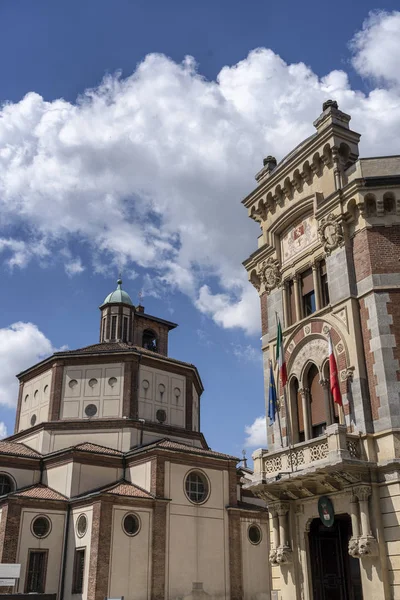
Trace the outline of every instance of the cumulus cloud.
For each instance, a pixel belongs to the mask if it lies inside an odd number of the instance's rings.
[[[353,65],[360,75],[366,77],[370,77],[382,83],[396,84],[400,84],[399,58],[400,56],[400,12],[394,12],[390,14],[382,11],[373,11],[369,16],[364,23],[361,31],[355,35],[350,45],[355,53],[353,60]]]
[[[7,428],[4,422],[0,422],[0,439],[7,437]]]
[[[16,374],[29,367],[54,351],[51,343],[41,331],[33,323],[16,322],[8,327],[0,329],[0,363],[2,367],[0,371],[0,405],[4,405],[10,407],[15,407],[18,399],[18,382],[15,376]],[[5,430],[0,423],[0,438]]]
[[[266,448],[267,444],[266,417],[265,416],[257,417],[251,425],[246,425],[245,428],[246,439],[245,440],[245,447],[250,448]]]
[[[268,153],[281,157],[314,130],[312,124],[326,98],[335,98],[342,109],[353,115],[352,126],[363,134],[361,149],[364,154],[397,153],[400,128],[400,96],[396,66],[400,58],[400,46],[396,34],[400,13],[378,13],[371,15],[351,44],[354,68],[364,77],[372,77],[385,83],[367,94],[351,89],[347,73],[339,69],[320,78],[306,64],[288,64],[270,49],[256,49],[236,65],[223,67],[215,81],[208,81],[199,74],[194,58],[188,57],[179,65],[161,54],[149,54],[131,75],[124,79],[118,74],[105,77],[99,87],[85,91],[74,104],[61,100],[49,102],[33,91],[17,103],[4,105],[0,112],[0,223],[16,231],[29,231],[34,244],[15,236],[0,243],[0,251],[11,267],[23,267],[31,258],[50,251],[53,257],[71,243],[91,249],[94,268],[103,273],[110,267],[151,272],[151,293],[158,295],[172,288],[187,294],[199,310],[224,328],[241,327],[250,332],[259,331],[259,313],[257,295],[248,282],[241,262],[255,249],[259,228],[248,219],[240,201],[254,186],[253,176]],[[68,275],[76,274],[86,266],[78,258],[63,257]]]

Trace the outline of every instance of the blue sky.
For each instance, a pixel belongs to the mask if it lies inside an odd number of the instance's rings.
[[[99,305],[122,270],[125,288],[134,300],[143,289],[145,311],[180,323],[170,338],[170,356],[197,364],[206,389],[202,405],[202,429],[211,447],[239,455],[244,445],[263,445],[263,399],[258,300],[240,263],[256,248],[258,227],[248,219],[240,201],[254,186],[254,177],[267,153],[280,157],[312,132],[312,124],[326,98],[335,97],[342,109],[352,114],[354,128],[363,134],[361,149],[364,155],[399,153],[400,113],[400,80],[397,66],[400,58],[400,16],[397,2],[337,1],[334,5],[312,0],[302,2],[224,1],[191,2],[72,0],[68,2],[4,0],[0,4],[0,57],[0,264],[2,291],[0,298],[0,419],[11,434],[17,390],[13,374],[60,346],[75,348],[98,341]],[[249,426],[251,439],[246,441],[245,425]]]

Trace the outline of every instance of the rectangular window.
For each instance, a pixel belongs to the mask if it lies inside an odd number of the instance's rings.
[[[25,584],[25,593],[45,593],[45,584],[47,564],[47,558],[48,550],[28,550],[28,565]]]
[[[85,549],[76,549],[75,552],[73,571],[72,594],[82,594],[83,592],[84,575],[85,559]]]
[[[309,269],[303,273],[302,272],[301,279],[302,305],[303,311],[303,317],[308,316],[315,312],[316,308],[315,297],[315,293],[314,286],[312,269]]]
[[[111,319],[111,340],[115,340],[116,338],[117,320],[117,316],[112,316]]]
[[[125,317],[124,315],[123,320],[123,340],[125,343],[128,339],[128,317]]]
[[[320,266],[320,270],[321,292],[321,297],[322,307],[324,307],[328,305],[330,300],[329,298],[329,294],[327,274],[326,265],[325,261],[321,261]]]

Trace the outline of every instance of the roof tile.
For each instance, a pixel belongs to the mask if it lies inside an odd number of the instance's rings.
[[[135,448],[131,450],[145,450],[150,449],[154,447],[163,448],[176,451],[180,451],[199,455],[225,459],[238,461],[239,459],[231,455],[225,454],[208,449],[201,448],[188,444],[181,442],[177,442],[166,438],[140,448]]]
[[[98,453],[106,454],[116,456],[122,456],[123,453],[120,451],[115,449],[100,445],[90,442],[83,442],[73,447],[74,449],[83,451],[87,452]]]
[[[4,440],[0,440],[0,454],[16,455],[26,457],[31,457],[36,458],[41,457],[39,453],[27,446],[21,443],[10,441]]]
[[[16,491],[12,493],[13,496],[39,499],[50,500],[67,500],[66,496],[63,495],[56,491],[41,484],[38,484],[31,487]]]
[[[108,490],[104,490],[104,493],[121,496],[135,497],[148,498],[154,498],[154,496],[145,490],[135,485],[128,482],[121,482],[116,485]]]

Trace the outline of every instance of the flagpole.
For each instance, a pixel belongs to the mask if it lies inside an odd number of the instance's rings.
[[[278,424],[280,436],[281,445],[283,448],[283,441],[281,425],[280,416],[280,407],[277,406],[276,408],[276,412],[278,417]],[[278,368],[278,376],[277,381],[279,387],[279,366]],[[272,364],[273,364],[271,359],[269,359],[270,365],[272,368]],[[277,400],[279,401],[279,393],[278,396]]]
[[[285,408],[286,420],[287,445],[289,452],[289,459],[291,467],[291,471],[293,471],[293,462],[291,458],[292,435],[291,428],[291,421],[286,391],[286,385],[282,385],[279,370],[279,364],[278,366],[278,382],[280,382],[282,388]],[[277,330],[279,325],[279,319],[277,311],[275,311]],[[282,433],[281,435],[281,444],[283,448],[283,444]],[[282,347],[281,349],[283,353],[283,337],[282,340]]]

